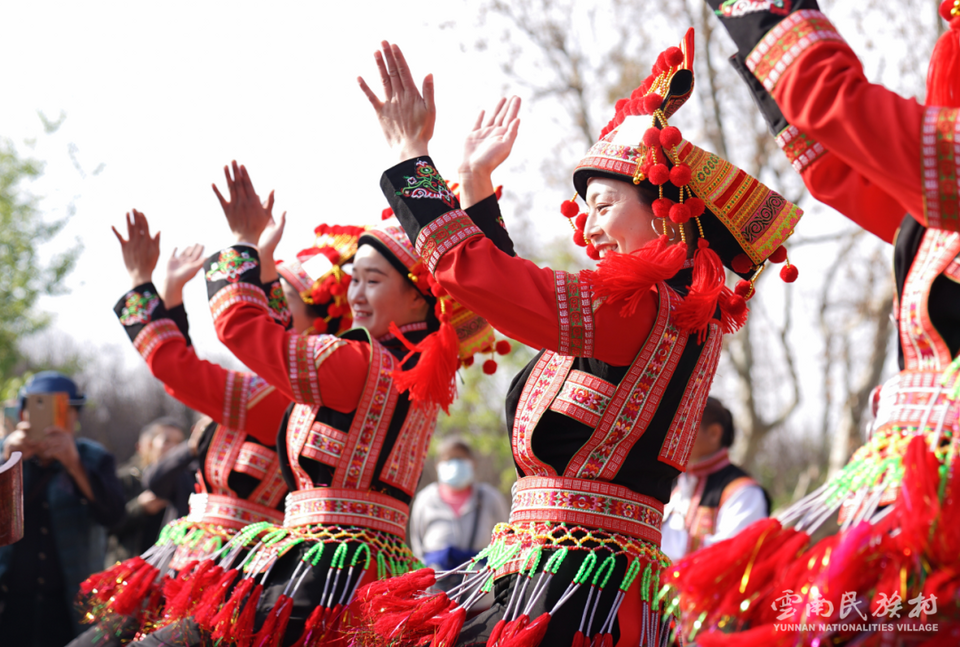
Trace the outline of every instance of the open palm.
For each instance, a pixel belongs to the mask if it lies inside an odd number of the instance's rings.
[[[473,128],[465,140],[463,161],[460,170],[486,173],[490,173],[502,163],[509,155],[517,136],[520,121],[518,115],[521,102],[519,97],[514,96],[509,99],[501,99],[490,117],[484,122],[485,112],[481,111]]]

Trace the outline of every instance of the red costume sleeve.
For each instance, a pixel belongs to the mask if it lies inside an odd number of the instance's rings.
[[[534,348],[544,348],[569,355],[593,357],[615,366],[629,365],[635,358],[655,321],[658,301],[655,288],[649,289],[632,317],[620,317],[620,305],[597,304],[591,296],[589,288],[579,275],[540,267],[529,261],[502,253],[488,238],[476,236],[457,246],[441,257],[435,271],[436,278],[454,298],[473,311],[482,313],[489,323],[504,334]]]
[[[859,224],[888,240],[904,214],[908,212],[925,226],[958,229],[958,187],[954,142],[957,136],[957,109],[928,107],[866,80],[860,61],[824,16],[816,11],[799,11],[787,18],[760,40],[745,64],[772,94],[787,121],[820,143],[853,171],[832,178],[829,163],[823,172],[815,172],[810,184],[813,194],[835,204]],[[887,195],[899,204],[897,210],[883,202]]]
[[[258,283],[259,263],[255,249],[245,247],[227,248],[207,261],[208,291],[218,337],[241,361],[296,403],[321,405],[346,413],[356,409],[370,368],[370,351],[368,343],[340,339],[331,335],[305,336],[286,331],[269,313],[266,297]]]

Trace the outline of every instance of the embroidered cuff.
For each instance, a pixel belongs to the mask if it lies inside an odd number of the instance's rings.
[[[238,303],[253,303],[269,311],[267,300],[259,280],[260,263],[257,249],[246,245],[237,245],[225,249],[209,257],[204,265],[210,308],[215,321],[230,307]]]
[[[168,319],[169,315],[153,283],[149,282],[138,286],[126,293],[115,305],[114,310],[132,342],[145,327],[155,320]]]
[[[594,350],[593,296],[590,283],[584,280],[581,274],[573,274],[561,271],[555,273],[555,284],[559,330],[558,353],[578,357],[592,357]]]
[[[791,14],[781,21],[761,39],[746,58],[745,63],[747,67],[768,91],[772,91],[783,74],[803,52],[821,41],[845,41],[827,17],[817,10],[802,10]]]
[[[484,235],[464,211],[457,209],[446,213],[432,221],[420,230],[415,246],[417,252],[429,271],[433,274],[437,264],[444,254],[471,237]]]
[[[292,314],[289,308],[280,280],[277,279],[264,286],[264,293],[266,294],[268,309],[271,316],[287,330],[292,329]]]
[[[931,106],[926,108],[922,131],[922,148],[921,152],[924,199],[924,215],[928,227],[953,231],[960,231],[960,175],[957,168],[957,161],[960,156],[960,111],[956,108]]]
[[[416,244],[422,228],[449,212],[459,210],[459,202],[438,172],[429,157],[421,157],[405,161],[385,171],[381,178],[381,189],[403,228],[412,243]]]

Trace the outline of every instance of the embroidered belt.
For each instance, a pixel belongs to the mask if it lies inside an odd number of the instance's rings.
[[[291,492],[286,499],[286,513],[283,525],[287,528],[308,525],[340,525],[361,527],[391,533],[405,540],[407,522],[409,514],[409,506],[394,498],[380,493],[349,488],[336,488],[322,487]]]
[[[190,522],[203,523],[210,523],[238,530],[253,523],[267,521],[279,525],[282,521],[282,514],[278,510],[235,497],[206,493],[193,493],[189,499],[190,512],[187,518]]]
[[[618,533],[660,544],[663,513],[663,504],[655,498],[639,494],[622,486],[602,481],[564,477],[523,477],[518,480],[509,523],[530,522],[561,522]]]
[[[946,385],[942,385],[943,371],[918,371],[904,370],[885,382],[880,389],[873,431],[889,425],[913,428],[923,432],[939,429],[957,430],[960,419],[960,402],[951,400],[947,396],[957,376],[949,378]]]

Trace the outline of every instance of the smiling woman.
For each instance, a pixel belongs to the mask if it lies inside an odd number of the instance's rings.
[[[468,211],[493,195],[492,171],[507,158],[517,135],[519,99],[502,100],[489,121],[482,114],[467,139],[461,170],[462,202],[440,190],[445,185],[427,151],[435,117],[432,77],[426,77],[421,96],[400,50],[386,42],[376,58],[386,97],[382,100],[360,81],[399,160],[380,180],[384,194],[439,285],[507,335],[542,350],[515,379],[505,403],[518,479],[509,523],[496,526],[490,544],[468,563],[436,577],[456,579],[448,592],[430,595],[433,572],[419,572],[368,585],[358,593],[366,619],[357,644],[511,647],[545,645],[659,646],[667,641],[657,602],[658,578],[668,560],[659,550],[663,505],[669,498],[671,481],[686,467],[720,355],[723,334],[743,324],[754,277],[791,233],[800,215],[799,209],[733,165],[683,140],[666,121],[692,93],[693,30],[678,48],[670,48],[658,59],[652,75],[632,96],[617,103],[617,114],[578,166],[573,178],[578,197],[586,199],[588,214],[568,200],[561,210],[577,227],[576,238],[599,263],[597,269],[571,273],[550,270],[513,256],[504,227],[490,233]],[[725,286],[724,264],[744,277],[736,294]],[[496,599],[490,610],[472,616],[476,604],[492,588]]]
[[[407,514],[440,409],[449,405],[455,395],[454,374],[461,358],[493,343],[492,331],[484,320],[468,312],[439,290],[423,269],[421,259],[399,226],[361,230],[350,252],[353,264],[347,288],[342,275],[332,282],[308,280],[309,270],[324,260],[301,251],[296,262],[281,264],[277,269],[305,303],[329,300],[326,312],[342,317],[348,301],[356,327],[341,335],[288,333],[270,314],[282,292],[268,298],[261,281],[271,273],[262,267],[283,224],[273,223],[268,204],[261,205],[245,168],[234,163],[226,172],[230,199],[220,199],[237,243],[208,258],[205,269],[214,321],[220,339],[244,362],[292,402],[276,436],[279,468],[290,491],[282,524],[252,524],[213,557],[194,566],[191,582],[200,593],[192,608],[193,616],[144,638],[143,645],[192,644],[221,640],[225,644],[338,644],[343,626],[351,624],[354,591],[362,584],[407,572],[418,563],[405,542]],[[337,228],[321,225],[316,231],[337,236]],[[215,571],[219,577],[202,586],[198,581]],[[314,331],[328,324],[333,320],[313,323]],[[333,253],[326,259],[333,263],[344,260]]]

